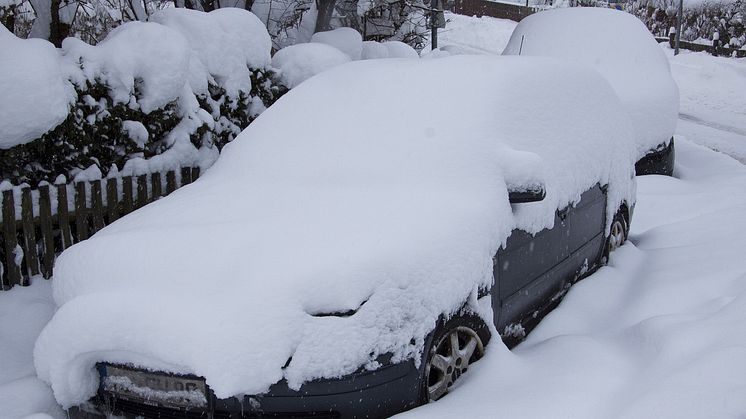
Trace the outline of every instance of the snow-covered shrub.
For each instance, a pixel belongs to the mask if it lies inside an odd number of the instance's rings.
[[[76,88],[77,98],[65,120],[53,129],[34,141],[7,149],[0,150],[0,176],[15,183],[27,182],[34,185],[43,180],[52,182],[59,174],[72,175],[95,164],[104,174],[114,165],[123,168],[126,162],[134,157],[149,158],[165,151],[168,147],[162,142],[152,140],[165,137],[179,122],[177,103],[173,102],[147,113],[129,107],[127,103],[115,103],[110,96],[108,86],[100,81],[89,82],[82,88]]]
[[[338,28],[333,30],[315,33],[311,42],[293,45],[280,50],[272,57],[272,66],[279,70],[280,79],[284,85],[293,88],[315,75],[350,61],[392,58],[403,58],[418,59],[419,55],[414,48],[400,41],[389,41],[380,43],[375,41],[364,41],[358,32],[350,28]]]
[[[262,23],[252,13],[238,9],[223,9],[208,13],[179,9],[169,9],[152,16],[151,22],[130,22],[119,27],[95,47],[74,38],[65,39],[61,50],[56,50],[44,40],[22,41],[6,31],[0,34],[0,40],[8,39],[16,45],[11,56],[4,57],[9,48],[2,48],[0,66],[27,56],[20,44],[43,43],[50,60],[42,69],[61,73],[59,84],[71,92],[67,101],[57,100],[44,127],[26,127],[22,118],[33,114],[49,95],[65,97],[48,88],[49,82],[41,85],[30,78],[18,94],[0,96],[0,109],[10,111],[0,113],[0,126],[20,125],[20,129],[0,131],[0,177],[14,183],[52,181],[59,175],[72,175],[95,164],[105,174],[114,167],[126,173],[172,169],[185,165],[210,166],[223,145],[230,141],[286,90],[277,80],[270,66],[271,41]],[[25,79],[14,77],[0,79],[1,91],[18,91],[12,87]],[[27,72],[32,76],[46,73],[38,71]],[[16,73],[25,67],[15,63]],[[16,135],[17,130],[25,128],[26,132]]]
[[[711,41],[714,33],[718,31],[722,44],[737,48],[746,45],[746,1],[742,0],[728,1],[715,1],[694,2],[690,4],[686,4],[683,11],[682,32],[682,39],[689,41],[706,40]],[[624,9],[640,18],[653,33],[660,36],[667,36],[669,28],[675,26],[677,3],[670,0],[636,0],[625,4]]]
[[[352,28],[344,27],[332,30],[315,33],[311,38],[311,42],[329,45],[339,50],[349,56],[351,60],[359,60],[361,57],[363,46],[363,40],[361,34]]]
[[[273,56],[272,65],[280,70],[280,75],[284,84],[291,88],[295,87],[302,82],[311,77],[319,73],[350,61],[349,56],[337,49],[327,44],[317,43],[311,43],[297,44],[282,49]]]
[[[8,148],[33,140],[60,123],[66,118],[68,105],[73,101],[74,92],[71,84],[67,81],[59,59],[57,50],[48,42],[36,39],[23,40],[10,33],[4,26],[0,25],[0,149]]]

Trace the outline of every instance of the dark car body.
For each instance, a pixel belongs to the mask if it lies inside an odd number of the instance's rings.
[[[413,360],[394,364],[380,358],[381,367],[372,371],[362,370],[344,377],[307,382],[297,391],[290,389],[284,380],[272,386],[266,394],[217,399],[200,377],[141,371],[125,366],[98,364],[101,384],[97,395],[85,405],[69,409],[70,417],[90,418],[113,414],[128,417],[165,418],[364,418],[386,417],[417,406],[426,401],[422,394],[424,361],[417,366]],[[504,248],[500,248],[493,260],[494,284],[491,290],[484,290],[481,297],[491,298],[495,325],[508,346],[519,343],[547,312],[556,306],[572,284],[595,270],[603,263],[605,252],[608,196],[606,187],[597,184],[583,193],[579,202],[556,211],[553,228],[543,230],[533,235],[521,230],[513,230]],[[122,393],[108,391],[105,384],[111,368],[129,370],[136,374],[150,374],[156,382],[177,376],[206,388],[206,404],[198,408],[177,408],[155,400],[145,400]],[[625,204],[617,210],[629,225],[632,207]],[[424,346],[429,347],[433,332]]]
[[[637,175],[651,175],[655,174],[660,175],[672,176],[673,174],[675,159],[675,153],[674,140],[672,137],[670,141],[662,143],[657,147],[646,154],[635,163],[635,171]]]

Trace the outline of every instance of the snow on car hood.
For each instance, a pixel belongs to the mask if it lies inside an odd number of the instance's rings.
[[[592,70],[544,59],[503,57],[454,57],[430,61],[390,59],[352,62],[307,80],[278,101],[225,149],[216,164],[196,182],[124,218],[64,252],[54,268],[54,296],[59,309],[36,343],[35,362],[39,376],[51,384],[57,399],[64,407],[80,403],[95,393],[98,381],[93,365],[102,360],[204,376],[217,397],[260,393],[284,377],[294,389],[309,379],[349,374],[362,366],[374,368],[378,354],[394,353],[394,361],[419,357],[425,337],[440,315],[455,311],[478,289],[492,284],[492,256],[516,226],[535,232],[552,224],[554,209],[578,200],[581,192],[597,183],[609,184],[612,203],[634,199],[634,148],[628,120],[609,84]],[[509,206],[505,180],[518,185],[521,177],[545,180],[548,197],[542,202]],[[347,317],[314,314],[358,310]]]
[[[542,56],[567,60],[595,68],[609,81],[623,103],[633,122],[639,158],[671,138],[675,130],[678,117],[679,101],[678,87],[672,77],[668,58],[643,23],[636,17],[628,13],[612,9],[596,8],[551,9],[529,16],[517,25],[503,53],[503,55]]]

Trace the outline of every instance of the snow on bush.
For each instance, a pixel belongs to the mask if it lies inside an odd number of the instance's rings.
[[[388,49],[388,58],[419,58],[419,55],[416,50],[407,44],[403,42],[399,41],[387,41],[382,44]]]
[[[684,1],[682,25],[682,39],[689,41],[704,40],[710,45],[716,31],[720,37],[721,45],[737,48],[746,45],[746,2],[739,0],[734,1],[728,0],[700,1]],[[667,36],[670,28],[675,26],[677,9],[676,4],[661,0],[636,0],[624,4],[624,10],[637,15],[655,35]]]
[[[55,103],[54,125],[39,117],[40,127],[23,131],[24,139],[31,143],[12,147],[0,147],[0,178],[35,184],[41,180],[52,181],[60,174],[71,176],[95,164],[106,175],[113,167],[125,174],[174,169],[188,165],[208,166],[215,160],[219,149],[233,138],[286,90],[278,85],[269,66],[271,42],[261,22],[252,13],[239,9],[222,9],[207,13],[181,9],[165,10],[154,15],[151,22],[131,22],[114,29],[105,40],[93,47],[75,38],[66,38],[59,53],[45,41],[22,41],[6,32],[0,34],[4,42],[20,45],[16,50],[48,59],[48,64],[27,73],[43,80],[7,90],[15,94],[0,96],[0,106],[13,110],[0,114],[0,125],[17,126],[16,131],[22,130],[25,116],[44,109],[50,98],[71,101],[70,105]],[[65,95],[40,86],[54,85],[55,78],[73,94]],[[21,61],[14,56],[0,65],[20,66]],[[48,54],[38,53],[27,45],[43,45]],[[24,77],[12,77],[1,82],[24,81]]]
[[[66,38],[61,49],[68,63],[79,63],[80,71],[71,71],[71,75],[77,86],[84,86],[86,81],[99,81],[107,86],[114,103],[128,103],[133,99],[137,105],[131,104],[146,113],[163,107],[183,94],[187,95],[191,94],[191,89],[185,91],[188,74],[191,52],[185,39],[177,32],[157,23],[145,22],[131,22],[114,29],[105,40],[95,46],[91,46],[76,38]]]
[[[642,156],[662,143],[667,142],[673,135],[678,117],[679,96],[678,88],[671,75],[669,62],[663,51],[639,19],[625,12],[601,8],[569,8],[545,11],[529,16],[517,25],[503,55],[546,56],[581,63],[596,69],[608,80],[622,101],[633,122],[636,133],[638,158]]]
[[[311,43],[293,45],[282,49],[275,54],[272,59],[272,66],[280,70],[282,82],[289,88],[294,88],[302,82],[319,73],[353,60],[362,60],[392,58],[419,58],[418,53],[410,46],[398,41],[392,41],[381,43],[370,41],[363,42],[359,34],[355,30],[348,28],[339,28],[334,30],[315,34]]]
[[[196,182],[124,218],[64,252],[55,264],[54,297],[60,309],[39,337],[34,352],[38,376],[51,384],[58,402],[67,407],[87,400],[98,388],[94,363],[104,360],[204,376],[217,397],[260,393],[284,377],[293,389],[314,378],[342,376],[364,366],[375,368],[377,355],[392,352],[394,362],[420,356],[425,337],[441,315],[453,313],[481,287],[492,285],[492,256],[516,226],[534,232],[552,225],[556,208],[578,200],[582,191],[598,183],[609,184],[609,213],[613,213],[622,200],[634,200],[634,148],[631,124],[613,90],[599,74],[583,67],[545,59],[459,56],[435,60],[364,60],[337,67],[305,81],[268,109],[225,149],[215,165]],[[542,176],[548,192],[545,201],[510,208],[506,183],[520,184],[520,172],[526,182]],[[532,164],[540,171],[511,171],[518,161]],[[312,316],[319,313],[341,312],[357,309],[350,317]]]
[[[237,98],[240,92],[248,93],[251,88],[250,69],[269,67],[270,61],[271,40],[262,22],[252,13],[237,13],[231,9],[218,9],[207,14],[197,11],[181,8],[173,8],[160,11],[151,17],[150,21],[156,22],[178,31],[186,40],[194,55],[191,65],[198,68],[190,68],[190,74],[199,75],[202,83],[212,78],[213,82],[223,87],[229,97]],[[191,86],[198,93],[206,92],[207,84],[203,86]],[[209,73],[209,77],[201,77],[200,71]]]
[[[350,61],[350,57],[334,47],[321,43],[306,43],[293,45],[282,49],[275,54],[272,59],[272,66],[280,71],[280,76],[284,84],[289,88],[293,88],[314,75]]]
[[[311,39],[311,43],[320,43],[332,46],[346,54],[351,60],[360,60],[363,46],[362,43],[362,37],[359,32],[352,28],[342,27],[330,31],[318,32],[313,35]]]
[[[389,58],[388,48],[380,42],[372,41],[364,41],[362,47],[361,59],[365,60],[368,59],[378,59]]]
[[[58,52],[53,45],[45,41],[36,39],[24,40],[18,38],[7,30],[4,26],[0,26],[0,148],[5,149],[33,140],[62,122],[67,116],[71,105],[74,100],[74,91],[71,84],[65,77],[62,70]]]

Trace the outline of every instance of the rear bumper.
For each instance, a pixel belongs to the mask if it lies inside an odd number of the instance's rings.
[[[148,418],[201,418],[222,419],[253,418],[372,418],[385,417],[416,407],[420,401],[420,372],[412,360],[404,363],[385,366],[375,371],[364,371],[337,379],[318,380],[304,384],[298,391],[291,390],[283,380],[272,386],[266,394],[222,399],[211,397],[208,408],[195,410],[179,410],[117,398],[102,391],[88,403],[68,410],[69,418],[92,419],[104,418],[110,415],[132,418],[140,416]]]
[[[675,156],[674,141],[672,137],[668,144],[662,143],[656,149],[652,150],[636,162],[635,167],[635,171],[637,176],[656,174],[661,175],[672,176],[674,168]]]

